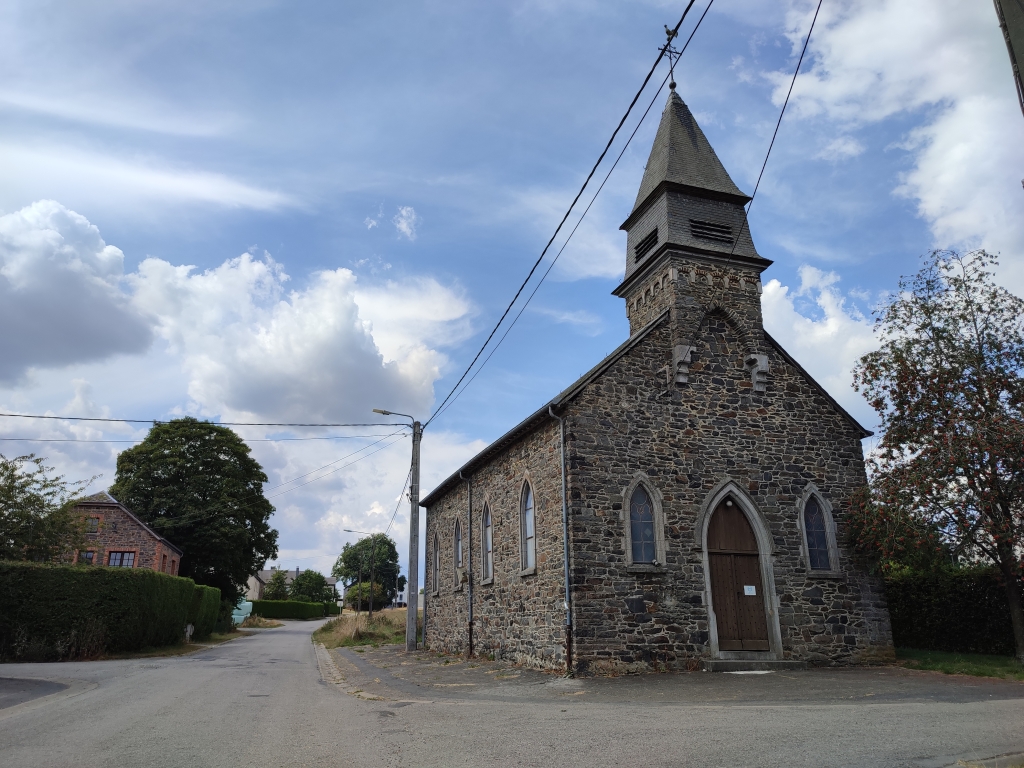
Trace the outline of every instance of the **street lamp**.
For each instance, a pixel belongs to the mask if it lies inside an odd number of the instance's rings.
[[[406,643],[407,651],[416,651],[418,630],[418,565],[419,543],[419,491],[420,469],[420,445],[422,434],[422,425],[412,416],[382,409],[373,409],[374,413],[386,416],[401,416],[410,420],[413,432],[410,489],[410,522],[408,576],[409,598],[407,605],[406,634]]]

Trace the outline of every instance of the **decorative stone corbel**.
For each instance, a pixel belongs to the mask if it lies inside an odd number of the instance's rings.
[[[756,393],[764,393],[766,390],[767,378],[769,371],[769,363],[767,355],[759,354],[749,354],[746,358],[745,363],[750,372],[753,388]]]
[[[688,383],[689,367],[692,361],[691,356],[693,351],[695,351],[695,347],[686,343],[675,345],[673,350],[672,365],[672,370],[674,374],[674,382],[677,384],[684,384]]]

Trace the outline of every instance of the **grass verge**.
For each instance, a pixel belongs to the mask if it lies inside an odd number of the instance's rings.
[[[958,674],[1024,681],[1024,666],[1012,657],[963,653],[956,653],[910,649],[896,649],[897,660],[907,668],[942,672],[946,674]]]
[[[184,655],[201,650],[205,647],[222,643],[252,634],[237,629],[227,633],[214,633],[201,642],[193,643],[183,643],[176,645],[153,648],[145,648],[135,652],[102,655],[98,660],[130,659],[142,658],[169,657]]]
[[[243,629],[256,628],[264,629],[285,626],[282,622],[266,619],[260,616],[249,615],[239,626]]]
[[[321,643],[327,648],[346,647],[370,645],[374,647],[391,644],[401,644],[405,642],[406,609],[388,609],[375,613],[371,621],[366,613],[341,615],[327,622],[313,633],[312,638],[313,642]]]

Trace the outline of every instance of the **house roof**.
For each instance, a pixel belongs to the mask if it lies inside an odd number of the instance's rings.
[[[278,569],[277,568],[260,570],[254,575],[265,584],[268,583],[273,574],[279,570],[285,574],[286,584],[291,584],[297,575],[298,569],[286,570],[288,569]],[[332,576],[325,576],[326,583],[330,586],[336,585],[337,579]]]
[[[175,551],[180,556],[184,554],[182,550],[168,540],[157,533],[133,513],[128,508],[113,497],[106,490],[102,492],[86,497],[76,502],[76,506],[117,506],[131,519],[152,536]]]
[[[470,474],[485,464],[498,453],[538,427],[543,422],[552,418],[548,409],[559,409],[666,320],[669,314],[667,310],[629,339],[558,395],[485,448],[437,486],[421,500],[420,507],[429,507],[458,483],[463,481],[461,475]],[[775,339],[765,332],[765,338],[792,366],[798,370],[829,403],[861,433],[861,439],[875,434],[864,427],[829,394]]]
[[[737,187],[720,161],[688,107],[673,89],[667,100],[633,209],[634,213],[665,184],[684,188],[694,194],[710,193],[713,197],[728,199],[743,205],[751,198]]]

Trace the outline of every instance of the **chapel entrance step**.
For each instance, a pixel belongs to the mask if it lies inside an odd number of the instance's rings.
[[[702,671],[719,672],[762,671],[776,671],[799,670],[808,668],[808,662],[792,660],[757,660],[735,659],[706,659],[702,661]]]

